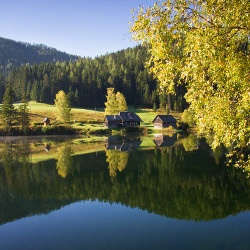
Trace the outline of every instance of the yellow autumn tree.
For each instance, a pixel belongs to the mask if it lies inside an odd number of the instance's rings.
[[[123,94],[119,92],[115,93],[115,92],[114,88],[107,88],[107,97],[106,95],[107,100],[105,103],[105,113],[108,114],[116,114],[119,112],[126,111],[127,109],[127,105],[126,100]]]
[[[249,147],[250,143],[250,62],[249,58],[250,20],[249,16],[250,10],[250,0],[209,0],[205,1],[189,0],[159,1],[149,8],[140,7],[138,11],[134,11],[134,18],[131,28],[133,38],[148,47],[151,55],[148,64],[152,72],[159,81],[160,88],[168,93],[173,92],[176,79],[186,83],[187,91],[185,98],[190,103],[189,110],[193,114],[199,132],[203,133],[214,132],[214,139],[211,145],[213,149],[223,144],[229,148],[233,146],[236,151],[245,159],[241,161],[242,167],[249,171],[250,165]]]
[[[58,120],[62,122],[65,123],[70,121],[70,113],[71,111],[70,102],[67,97],[64,91],[62,90],[60,90],[56,95],[55,104],[56,108],[57,108],[55,113],[57,117],[57,121]]]

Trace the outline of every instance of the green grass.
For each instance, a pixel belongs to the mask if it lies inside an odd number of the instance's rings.
[[[50,119],[52,124],[57,122],[55,113],[56,111],[56,106],[43,103],[39,103],[32,101],[29,102],[29,106],[31,117],[31,122],[42,122],[45,117],[51,118]],[[92,123],[99,122],[99,123],[103,122],[104,118],[104,114],[103,109],[96,109],[92,110],[90,109],[76,108],[72,108],[71,111],[71,116],[72,114],[71,120],[77,122],[88,123]],[[20,104],[21,103],[16,103],[15,105],[17,108]]]
[[[153,120],[158,113],[159,112],[156,112],[151,109],[146,109],[140,108],[136,109],[138,108],[129,107],[129,111],[136,113],[142,120],[143,121],[142,124],[148,125],[152,123]]]
[[[77,108],[71,108],[71,124],[74,129],[80,130],[85,134],[92,134],[90,133],[102,134],[107,133],[107,129],[103,126],[105,114],[104,112],[104,108],[95,108],[91,109]],[[56,118],[56,106],[43,103],[38,103],[30,100],[29,105],[31,117],[31,124],[42,124],[44,118],[47,117],[51,120],[51,125],[58,125],[59,123]],[[139,115],[142,120],[141,127],[147,127],[149,133],[154,133],[165,132],[165,130],[154,129],[154,126],[152,122],[156,115],[161,114],[166,114],[165,112],[159,111],[154,111],[148,108],[135,108],[129,105],[128,110],[134,112]],[[178,120],[181,114],[173,114]],[[15,106],[18,107],[21,103],[16,103]]]

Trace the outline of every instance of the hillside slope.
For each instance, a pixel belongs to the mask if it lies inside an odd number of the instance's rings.
[[[79,58],[78,56],[68,54],[42,44],[38,44],[32,45],[28,43],[19,42],[12,40],[0,37],[0,70],[4,72],[11,70],[14,66],[18,67],[24,64],[32,65],[36,63],[47,62],[66,61],[70,61],[75,60]]]

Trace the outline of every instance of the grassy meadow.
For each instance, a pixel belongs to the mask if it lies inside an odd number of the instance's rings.
[[[75,129],[81,130],[83,134],[93,133],[94,134],[100,132],[100,133],[108,129],[103,126],[105,114],[104,112],[104,108],[87,109],[79,108],[71,108],[71,120],[70,125]],[[31,123],[31,125],[42,125],[44,118],[49,118],[51,122],[51,125],[60,125],[59,121],[57,121],[55,111],[56,113],[56,106],[43,103],[39,103],[32,101],[29,104]],[[157,131],[153,126],[153,120],[157,114],[167,114],[159,110],[155,111],[151,109],[145,108],[139,108],[129,107],[128,111],[134,112],[139,115],[142,120],[141,127],[146,127],[149,132],[156,133]],[[176,113],[171,113],[178,121],[180,118],[180,114]],[[163,132],[170,129],[165,129],[160,131]],[[16,108],[20,104],[15,104]]]
[[[50,119],[52,124],[56,124],[59,122],[56,120],[56,116],[55,114],[56,110],[56,106],[43,103],[39,103],[32,101],[30,103],[29,101],[29,106],[31,118],[31,123],[42,123],[43,119],[47,117],[48,118]],[[72,108],[71,113],[72,115],[71,120],[77,122],[89,123],[92,122],[103,122],[104,118],[104,110],[96,109],[98,110],[93,110],[76,108]],[[18,104],[15,105],[18,106]]]

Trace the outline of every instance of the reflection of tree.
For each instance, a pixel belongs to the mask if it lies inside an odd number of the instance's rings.
[[[187,151],[193,151],[198,149],[198,141],[199,141],[196,135],[192,134],[187,137],[183,139],[183,146],[186,152]]]
[[[24,185],[25,185],[24,173],[30,165],[31,164],[30,155],[30,144],[24,141],[20,141],[22,142],[14,143],[9,143],[3,144],[3,146],[2,151],[0,155],[3,168],[5,176],[10,187],[13,183],[16,176],[19,176],[21,180],[23,177]],[[19,168],[16,167],[19,166]]]
[[[66,143],[59,147],[58,150],[56,167],[58,171],[58,173],[61,177],[65,178],[69,173],[73,165],[73,160],[71,156],[72,152],[71,146],[67,143]]]
[[[4,144],[3,150],[1,153],[1,161],[3,166],[5,177],[9,186],[11,186],[13,178],[14,171],[11,169],[13,169],[15,164],[15,160],[13,159],[17,158],[14,156],[15,152],[13,149],[13,148],[12,144]]]
[[[217,164],[225,155],[226,157],[226,164],[229,166],[233,166],[239,169],[241,169],[248,174],[248,177],[250,177],[250,140],[249,143],[245,142],[246,146],[238,147],[232,144],[231,146],[226,148],[223,144],[220,145],[216,147],[213,151],[213,155],[215,160]],[[213,147],[213,136],[211,135],[206,135],[205,137],[208,144],[212,149]]]
[[[223,217],[250,209],[250,183],[241,172],[224,166],[222,160],[217,167],[205,140],[200,140],[199,149],[192,152],[185,152],[184,147],[178,142],[173,147],[156,148],[152,150],[139,150],[130,152],[128,161],[128,153],[110,150],[98,153],[98,157],[95,153],[70,156],[70,146],[64,145],[58,149],[58,153],[67,155],[66,159],[60,156],[59,161],[64,163],[71,160],[73,164],[67,164],[66,176],[70,171],[70,178],[61,178],[56,169],[56,162],[52,160],[30,164],[25,167],[20,162],[18,154],[18,148],[13,145],[6,145],[5,152],[5,169],[0,161],[0,224],[4,222],[32,214],[45,213],[77,200],[95,200],[121,203],[131,207],[135,207],[169,217],[182,219],[203,220],[210,220]],[[125,170],[110,181],[109,173],[106,168],[107,164],[105,160],[109,163],[109,167],[114,175],[119,171]],[[73,165],[75,170],[78,166],[78,171],[71,171]],[[8,179],[5,170],[9,170]],[[8,169],[6,164],[11,165]]]
[[[123,152],[115,150],[108,150],[106,151],[106,155],[107,159],[106,160],[109,164],[108,168],[109,168],[110,177],[111,176],[116,176],[117,169],[120,172],[122,172],[126,167],[128,161],[129,153],[127,152]]]
[[[226,157],[224,157],[225,155],[225,148],[221,145],[219,146],[213,150],[212,154],[216,163],[216,165],[220,165],[218,164],[222,161],[220,160]]]

